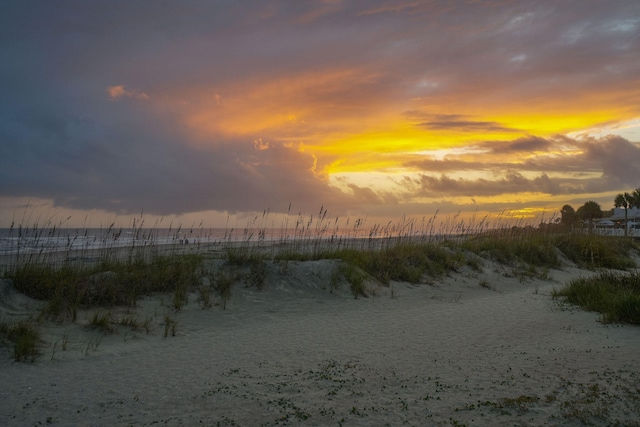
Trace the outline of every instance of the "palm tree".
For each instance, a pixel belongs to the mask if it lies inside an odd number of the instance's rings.
[[[593,219],[602,217],[602,211],[600,206],[597,202],[593,201],[588,201],[576,211],[577,216],[584,220],[588,220],[589,228],[589,233],[592,233],[593,225]]]
[[[640,188],[637,188],[630,194],[629,199],[629,207],[636,207],[640,208]]]
[[[614,202],[614,206],[617,208],[624,208],[625,219],[624,222],[624,232],[625,238],[628,234],[628,229],[627,225],[628,217],[628,209],[632,206],[633,200],[632,196],[626,192],[625,193],[621,193],[616,196]]]
[[[629,196],[628,202],[629,204],[628,208],[639,208],[640,210],[640,188],[636,188]],[[637,221],[637,212],[636,212],[634,217],[634,221]]]

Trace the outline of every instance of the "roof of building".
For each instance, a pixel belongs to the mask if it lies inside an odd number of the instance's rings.
[[[614,221],[619,220],[625,220],[625,208],[614,208],[614,214],[606,219]],[[640,208],[635,207],[627,209],[627,219],[631,220],[633,219],[640,220]]]

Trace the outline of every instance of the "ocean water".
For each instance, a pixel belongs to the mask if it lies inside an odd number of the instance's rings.
[[[52,252],[73,250],[106,249],[122,247],[179,244],[217,243],[242,241],[254,239],[254,233],[239,232],[229,229],[191,229],[181,230],[160,228],[138,229],[82,229],[60,228],[0,228],[0,255],[4,254]],[[274,232],[260,234],[260,238],[271,240],[277,238]]]
[[[106,249],[125,247],[157,246],[175,244],[187,245],[216,243],[220,244],[240,242],[257,243],[289,242],[298,240],[313,239],[332,241],[336,239],[355,238],[378,238],[382,236],[363,230],[324,230],[310,229],[298,230],[277,228],[257,229],[226,229],[222,228],[192,229],[145,228],[101,229],[95,228],[85,229],[63,228],[17,228],[0,228],[0,255],[40,253],[79,250]]]

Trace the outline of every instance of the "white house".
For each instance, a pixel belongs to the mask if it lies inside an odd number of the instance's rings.
[[[629,221],[634,220],[640,220],[640,208],[635,207],[627,209],[627,218]],[[614,208],[614,212],[612,217],[606,218],[613,221],[620,220],[625,220],[625,208]]]
[[[634,207],[627,209],[627,228],[640,228],[640,208]],[[614,208],[614,212],[613,215],[607,218],[604,218],[596,223],[596,225],[600,222],[608,221],[620,224],[621,226],[624,222],[625,218],[625,208]],[[605,223],[601,225],[606,226],[610,223],[609,222]]]

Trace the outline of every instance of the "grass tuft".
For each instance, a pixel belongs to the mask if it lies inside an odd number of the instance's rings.
[[[234,276],[230,272],[224,271],[220,271],[216,277],[215,284],[215,288],[218,293],[219,294],[223,310],[226,310],[228,302],[231,296],[231,290],[235,281]]]
[[[553,292],[554,298],[565,297],[567,302],[578,305],[587,310],[601,313],[603,323],[617,323],[640,324],[640,273],[636,272],[629,273],[613,272],[606,271],[589,278],[582,278],[569,282],[564,288]]]
[[[177,332],[177,320],[173,317],[171,315],[167,314],[166,316],[165,314],[164,331],[164,336],[165,338],[169,336],[170,335],[175,337]]]
[[[350,285],[351,292],[356,300],[361,296],[366,297],[367,295],[366,287],[364,282],[367,276],[367,274],[359,268],[351,264],[347,263],[343,263],[340,267],[340,271]]]
[[[12,356],[16,362],[27,361],[34,362],[41,353],[38,346],[41,342],[41,336],[35,322],[28,320],[23,320],[13,323],[0,323],[0,334],[4,335],[13,345],[13,351]]]
[[[92,317],[90,321],[89,326],[93,328],[101,331],[105,333],[111,333],[115,330],[111,323],[111,312],[106,312],[102,313],[100,312],[95,312]]]

